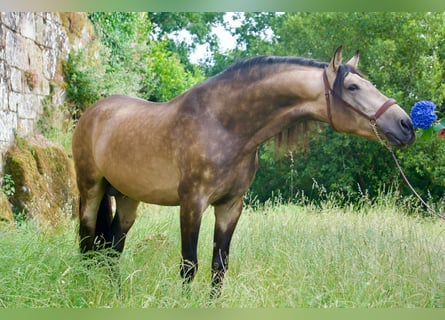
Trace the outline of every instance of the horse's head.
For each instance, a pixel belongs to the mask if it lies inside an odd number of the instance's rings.
[[[375,140],[380,137],[384,139],[392,146],[404,146],[413,142],[415,138],[413,127],[411,120],[407,113],[397,104],[395,100],[390,99],[377,90],[375,86],[363,77],[357,69],[359,58],[358,52],[345,64],[342,63],[342,57],[341,46],[335,52],[334,56],[324,71],[323,80],[324,81],[328,116],[331,125],[338,131],[350,133]]]

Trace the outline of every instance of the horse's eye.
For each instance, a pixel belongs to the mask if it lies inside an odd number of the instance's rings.
[[[355,84],[351,84],[348,88],[349,91],[355,91],[359,89],[359,86]]]

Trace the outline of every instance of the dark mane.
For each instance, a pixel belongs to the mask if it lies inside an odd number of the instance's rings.
[[[268,72],[274,69],[266,68],[265,67],[276,65],[292,64],[322,69],[328,66],[328,63],[322,62],[312,59],[300,57],[286,56],[258,56],[246,59],[236,62],[223,71],[219,74],[215,76],[216,78],[223,79],[231,78],[237,76],[245,75],[252,78],[263,77]],[[346,64],[342,64],[337,72],[337,77],[334,84],[333,91],[339,96],[341,96],[341,90],[343,85],[344,79],[348,73],[355,73],[362,77],[363,76],[358,70],[351,66]]]
[[[321,62],[311,59],[299,57],[283,56],[259,56],[250,58],[236,62],[226,69],[223,73],[231,73],[236,71],[240,71],[251,68],[257,66],[265,66],[277,64],[295,64],[299,65],[319,68],[323,68],[327,66],[327,63]]]

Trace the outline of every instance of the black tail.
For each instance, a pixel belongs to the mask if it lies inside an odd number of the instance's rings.
[[[97,217],[95,235],[96,241],[99,246],[106,245],[110,242],[111,232],[111,226],[113,218],[111,202],[111,197],[106,193],[105,193],[100,204]]]

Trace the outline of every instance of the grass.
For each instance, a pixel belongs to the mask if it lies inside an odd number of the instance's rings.
[[[77,250],[76,221],[63,221],[58,226],[47,228],[28,222],[0,234],[0,307],[126,307],[130,308],[151,307],[167,308],[226,307],[317,307],[445,307],[445,223],[440,220],[407,215],[390,200],[358,207],[340,208],[328,203],[319,207],[275,204],[265,206],[257,210],[245,209],[232,241],[230,266],[220,299],[209,301],[210,264],[213,238],[213,215],[210,210],[204,214],[198,251],[200,269],[189,293],[184,293],[179,275],[180,243],[178,209],[145,205],[141,207],[139,217],[129,236],[126,249],[119,262],[118,267],[114,267],[104,258],[95,263],[81,257]]]

